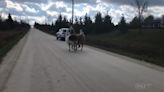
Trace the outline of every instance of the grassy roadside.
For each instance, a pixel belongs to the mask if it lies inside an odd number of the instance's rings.
[[[18,30],[10,30],[2,32],[0,32],[0,63],[1,63],[3,58],[7,53],[7,52],[11,50],[14,45],[18,43],[16,42],[19,42],[20,39],[24,37],[24,35],[29,31],[26,29],[20,29]]]
[[[162,66],[164,66],[164,30],[161,29],[157,30],[158,29],[154,30],[150,29],[148,30],[143,30],[145,31],[141,34],[139,34],[137,30],[132,30],[129,32],[125,34],[119,34],[118,32],[108,33],[110,34],[94,35],[88,35],[87,38],[86,43],[89,45],[103,49],[117,53],[134,58],[138,59],[143,60],[150,63]]]

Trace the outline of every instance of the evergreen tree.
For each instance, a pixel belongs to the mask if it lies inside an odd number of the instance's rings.
[[[139,28],[139,26],[140,26],[138,17],[137,16],[133,18],[129,25],[131,29],[132,28]]]
[[[68,21],[66,17],[64,17],[60,14],[57,19],[55,23],[55,25],[54,29],[55,33],[61,28],[67,28],[68,26]]]
[[[127,33],[128,31],[127,24],[124,16],[123,15],[118,25],[119,29],[121,33]]]
[[[87,13],[84,18],[84,32],[87,34],[91,33],[93,29],[92,28],[92,21],[90,17],[88,15],[87,17]]]
[[[80,16],[80,25],[83,26],[82,16],[81,18]]]
[[[73,26],[76,33],[79,33],[79,31],[81,28],[81,26],[80,26],[78,18],[76,16],[75,21],[75,22],[74,26]]]
[[[99,12],[98,12],[95,17],[95,24],[101,24],[103,21],[102,14]]]
[[[1,15],[0,17],[0,29],[2,29],[3,24]]]
[[[9,13],[7,21],[13,23],[13,20],[10,13]]]
[[[144,21],[143,25],[147,27],[153,27],[154,16],[152,15],[150,15],[144,19]]]
[[[8,19],[6,21],[6,27],[7,25],[10,29],[14,27],[14,22],[12,18],[10,13],[9,12]]]
[[[75,24],[79,24],[77,16],[75,19]]]
[[[63,18],[61,14],[60,14],[57,20],[57,21],[61,23]]]
[[[103,21],[102,14],[99,12],[98,12],[95,17],[94,30],[93,28],[94,32],[95,33],[97,34],[98,33],[103,33],[104,31]]]
[[[111,16],[107,15],[106,15],[104,19],[104,29],[103,27],[104,32],[109,32],[113,31],[114,27],[114,23],[113,25]]]

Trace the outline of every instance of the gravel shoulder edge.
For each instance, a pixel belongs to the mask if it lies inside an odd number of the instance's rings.
[[[30,31],[20,40],[19,41],[7,54],[3,59],[1,64],[0,67],[0,92],[2,92],[5,87],[5,85],[9,78],[11,73],[12,73],[12,71],[16,64],[17,60],[18,60],[21,53],[23,49],[23,48],[25,45],[27,41],[28,36],[30,32]]]

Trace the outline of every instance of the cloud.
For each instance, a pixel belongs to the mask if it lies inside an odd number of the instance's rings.
[[[68,5],[63,2],[53,2],[55,3],[50,3],[49,7],[46,8],[46,10],[54,11],[55,9],[55,11],[60,13],[63,12],[67,12],[67,8],[69,8]]]
[[[112,3],[120,5],[132,5],[134,2],[134,0],[101,0],[108,3]],[[148,1],[149,6],[163,6],[164,4],[164,0],[145,0],[147,1]],[[143,1],[144,1],[144,0],[140,0]]]
[[[2,11],[1,16],[3,19],[7,19],[8,15],[7,13],[3,12]]]
[[[16,11],[23,11],[23,9],[19,3],[16,3],[9,0],[6,0],[6,8],[11,9],[16,9]]]
[[[148,11],[148,14],[151,15],[155,15],[157,17],[162,17],[160,16],[164,15],[164,6],[153,6],[155,7],[150,7]]]
[[[23,3],[27,2],[38,3],[47,3],[48,0],[11,0],[14,2]],[[56,1],[57,0],[55,0],[55,1]]]
[[[34,13],[38,13],[40,11],[32,7],[30,7],[27,5],[23,4],[22,6],[26,12]]]
[[[88,4],[89,3],[93,5],[94,3],[95,5],[97,0],[75,0],[73,1],[77,4],[78,4],[82,3],[80,4],[84,3],[82,4],[87,3]],[[72,3],[72,0],[54,0],[57,1],[62,1],[68,3]]]
[[[17,12],[23,12],[24,11],[24,12],[36,13],[40,11],[35,9],[35,8],[32,7],[29,7],[28,5],[25,4],[20,4],[20,3],[13,2],[9,0],[6,0],[6,7],[7,9],[11,10],[11,11],[14,10],[15,11],[16,10]],[[15,9],[15,10],[14,9]]]
[[[10,13],[15,17],[15,18],[20,19],[19,16],[20,17],[25,20],[27,20],[31,22],[36,21],[40,23],[42,22],[44,23],[45,21],[50,22],[54,22],[60,13],[64,16],[65,16],[69,19],[70,19],[72,15],[71,16],[72,11],[71,2],[73,0],[0,0],[0,13],[3,13],[3,15]],[[107,13],[112,16],[112,20],[116,25],[120,20],[121,16],[124,15],[128,23],[136,14],[136,13],[133,6],[132,7],[133,0],[74,0],[75,2],[75,17],[83,17],[87,12],[87,15],[91,16],[92,20],[94,20],[94,17],[97,12],[101,12],[103,17],[104,16],[107,14]],[[156,16],[157,17],[162,16],[164,13],[164,7],[161,5],[164,5],[164,0],[148,0],[150,5],[149,10],[147,13],[147,14],[151,14]]]
[[[46,13],[50,16],[57,16],[59,13],[55,11],[47,11]]]
[[[0,7],[3,8],[7,5],[6,4],[4,1],[0,1]]]

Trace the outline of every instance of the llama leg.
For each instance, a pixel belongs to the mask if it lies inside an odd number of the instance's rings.
[[[81,43],[81,52],[83,49],[83,43]]]
[[[69,52],[70,50],[70,43],[69,45]]]
[[[74,42],[73,48],[74,46],[74,51],[76,51],[76,44]]]
[[[77,45],[79,44],[75,44],[75,51],[77,51],[78,46]]]

